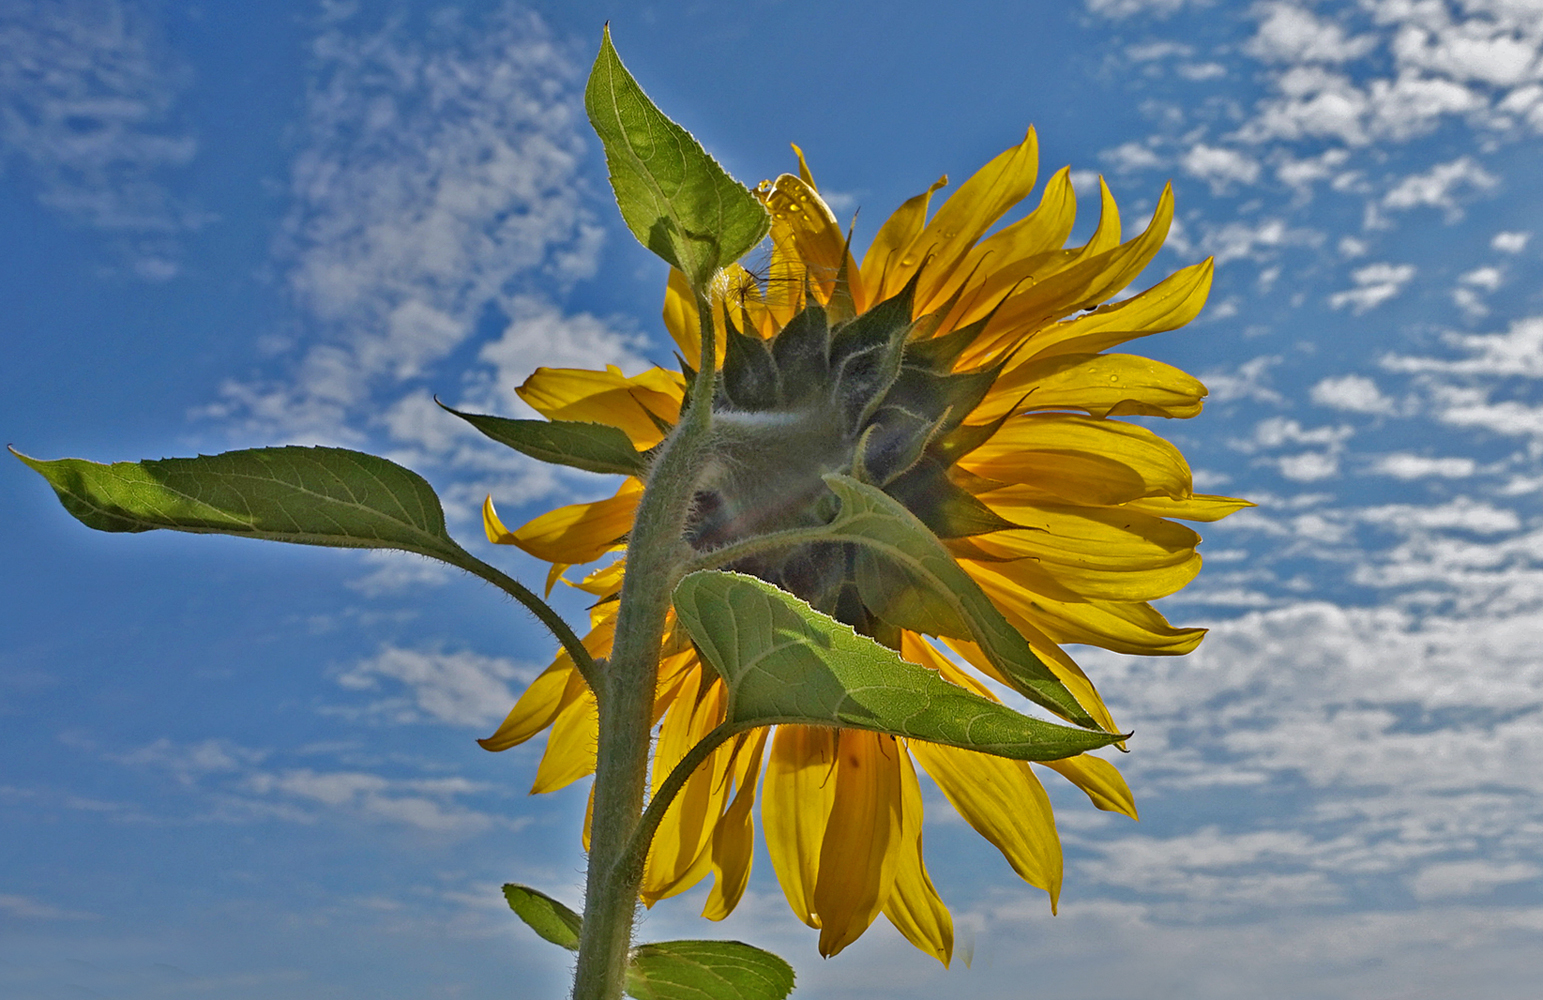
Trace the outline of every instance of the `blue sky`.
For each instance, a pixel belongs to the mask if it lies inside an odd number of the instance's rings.
[[[862,3],[285,4],[0,0],[0,331],[3,438],[31,455],[119,460],[287,442],[342,444],[387,453],[436,483],[458,536],[529,581],[540,568],[481,542],[475,506],[491,491],[508,521],[609,491],[601,478],[545,469],[486,443],[432,407],[428,397],[519,415],[513,389],[534,366],[665,362],[661,267],[621,229],[577,95],[604,21],[643,86],[746,182],[789,170],[797,141],[840,215],[858,212],[858,242],[897,204],[946,172],[955,182],[1036,125],[1044,176],[1066,163],[1085,194],[1103,173],[1134,226],[1172,179],[1179,224],[1139,287],[1208,254],[1219,261],[1212,301],[1199,321],[1138,348],[1200,375],[1213,392],[1200,418],[1159,428],[1186,449],[1204,489],[1253,498],[1261,507],[1205,529],[1207,568],[1164,612],[1214,631],[1193,656],[1153,661],[1078,650],[1114,709],[1137,733],[1122,764],[1144,813],[1136,825],[1053,787],[1068,863],[1059,917],[933,795],[928,857],[974,961],[945,972],[882,925],[828,963],[788,913],[762,856],[742,908],[720,928],[697,919],[698,895],[661,903],[641,925],[644,937],[742,936],[788,957],[808,997],[1051,996],[1062,998],[1417,998],[1534,996],[1543,956],[1543,508],[1543,5],[1536,0],[959,2],[948,8]],[[490,756],[475,745],[549,656],[551,643],[489,588],[418,560],[176,535],[100,536],[71,522],[38,479],[14,462],[2,471],[5,629],[0,634],[0,993],[21,998],[561,996],[567,959],[516,925],[496,889],[514,879],[578,900],[583,789],[527,798],[538,747]]]

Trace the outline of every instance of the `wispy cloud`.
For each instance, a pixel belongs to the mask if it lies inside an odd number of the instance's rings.
[[[626,334],[597,329],[579,346],[560,322],[533,331],[531,316],[553,311],[545,297],[592,273],[603,232],[591,214],[580,165],[585,152],[576,90],[577,68],[537,16],[508,5],[484,15],[444,9],[420,24],[405,17],[380,20],[347,7],[317,35],[303,134],[307,138],[292,167],[292,204],[279,253],[300,316],[284,379],[230,385],[215,415],[271,437],[313,441],[353,441],[406,424],[372,424],[370,415],[426,387],[441,361],[471,339],[520,331],[527,369],[560,354],[572,362],[634,343]]]
[[[0,9],[0,149],[44,204],[75,221],[107,233],[134,272],[147,280],[171,279],[179,270],[179,235],[209,220],[173,193],[173,177],[195,157],[197,143],[178,113],[178,98],[190,80],[170,52],[156,22],[138,7],[113,0],[12,0]]]

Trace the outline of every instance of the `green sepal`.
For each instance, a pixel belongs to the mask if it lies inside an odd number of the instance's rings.
[[[952,481],[949,472],[930,452],[884,486],[885,492],[912,512],[937,537],[950,540],[1023,527],[1002,517],[971,493]]]
[[[797,313],[772,340],[771,350],[779,373],[783,405],[797,404],[828,381],[830,333],[826,313],[819,305],[813,304]]]
[[[726,722],[738,730],[781,723],[860,729],[933,742],[1019,760],[1056,760],[1108,745],[1126,736],[1064,726],[1029,717],[947,681],[934,671],[903,660],[898,653],[761,579],[710,569],[686,575],[674,592],[674,607],[705,657],[729,685]]]
[[[530,887],[512,883],[503,885],[503,893],[511,909],[533,930],[543,939],[572,951],[578,950],[583,921],[580,915],[552,897]]]
[[[585,90],[585,109],[604,147],[611,181],[623,219],[641,243],[683,273],[695,291],[702,292],[715,272],[739,258],[765,236],[770,226],[769,214],[748,188],[730,177],[688,132],[660,112],[623,65],[613,47],[607,27]]]
[[[79,459],[39,460],[12,452],[51,483],[65,509],[88,527],[110,532],[139,532],[156,529],[235,535],[322,546],[399,549],[462,564],[467,554],[448,535],[440,502],[431,486],[421,476],[378,456],[342,449],[293,446],[233,451],[211,456],[102,464]]]
[[[776,409],[781,395],[779,373],[768,342],[759,337],[741,333],[730,320],[726,325],[725,361],[717,388],[720,396],[737,409],[749,411]]]
[[[936,537],[917,517],[885,492],[843,475],[830,474],[822,477],[841,502],[841,510],[828,527],[828,540],[854,542],[891,564],[897,572],[927,594],[926,600],[948,608],[953,618],[964,625],[967,638],[976,642],[1008,683],[1022,695],[1069,720],[1093,730],[1099,726],[1074,697]],[[883,606],[868,605],[874,613],[904,627],[904,622],[890,618]],[[927,617],[942,621],[945,615],[933,609]]]
[[[905,363],[926,367],[941,372],[949,372],[966,349],[971,346],[984,330],[989,317],[952,331],[944,336],[908,340],[905,350]],[[928,316],[936,316],[940,314],[934,313]]]
[[[585,422],[513,419],[489,415],[465,413],[439,403],[448,412],[468,422],[487,437],[535,459],[597,473],[643,476],[648,468],[647,458],[636,450],[625,432],[607,425]]]
[[[794,988],[794,971],[788,963],[774,954],[737,941],[685,940],[644,944],[632,949],[624,991],[637,1000],[783,1000]]]

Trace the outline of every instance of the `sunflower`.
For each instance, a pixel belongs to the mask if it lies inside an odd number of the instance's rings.
[[[711,289],[719,368],[713,423],[721,447],[697,494],[687,539],[701,551],[766,531],[819,524],[831,514],[821,474],[842,471],[884,489],[936,534],[1101,727],[1120,732],[1090,680],[1060,645],[1079,642],[1139,656],[1189,653],[1205,630],[1171,626],[1149,602],[1179,590],[1199,571],[1198,535],[1175,520],[1213,521],[1248,503],[1193,493],[1190,469],[1176,447],[1124,416],[1186,418],[1200,412],[1205,386],[1165,363],[1104,350],[1191,321],[1204,303],[1213,273],[1210,260],[1182,269],[1144,292],[1111,304],[1160,249],[1173,216],[1171,188],[1163,191],[1147,229],[1123,242],[1119,211],[1102,179],[1100,223],[1085,245],[1065,248],[1077,208],[1068,168],[1049,178],[1033,211],[991,231],[1035,187],[1038,148],[1033,130],[971,177],[928,219],[929,202],[946,177],[890,215],[859,263],[796,146],[798,169],[756,189],[771,216],[770,259],[760,275],[733,264]],[[919,764],[963,818],[1000,851],[1016,873],[1057,900],[1063,863],[1050,802],[1031,764],[871,732],[784,725],[724,744],[697,769],[669,808],[654,840],[639,894],[647,906],[713,877],[703,916],[722,920],[743,896],[751,866],[756,798],[769,857],[793,913],[818,931],[821,955],[839,953],[883,913],[915,946],[948,964],[953,925],[924,865]],[[901,594],[887,597],[859,584],[850,547],[825,543],[749,558],[731,567],[774,583],[958,685],[994,700],[995,667],[979,648],[931,621]],[[612,498],[555,509],[512,531],[501,524],[490,497],[483,510],[488,537],[551,563],[548,590],[559,581],[595,596],[586,646],[597,657],[610,652],[625,555],[570,584],[565,571],[623,550],[644,483],[629,477]],[[680,417],[694,372],[684,360],[679,371],[538,369],[518,392],[548,419],[602,423],[623,430],[640,451],[655,447]],[[570,658],[560,653],[482,746],[501,751],[550,730],[532,792],[556,791],[595,769],[597,704]],[[653,788],[725,716],[725,686],[670,620],[657,685]],[[1096,807],[1137,817],[1128,786],[1108,761],[1086,754],[1044,764],[1085,791]],[[670,275],[663,318],[684,359],[700,357],[699,314],[683,274]]]

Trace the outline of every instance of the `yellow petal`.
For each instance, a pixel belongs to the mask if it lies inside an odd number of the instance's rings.
[[[1043,191],[1039,205],[1028,215],[976,244],[946,284],[936,289],[928,305],[953,295],[961,283],[969,280],[976,286],[961,296],[961,306],[953,312],[960,317],[983,299],[993,300],[1010,289],[1017,276],[1004,283],[992,283],[992,275],[1011,274],[1019,269],[1039,274],[1040,269],[1056,270],[1066,262],[1073,261],[1086,251],[1082,248],[1066,251],[1060,250],[1073,227],[1076,216],[1076,195],[1070,180],[1070,167],[1065,167],[1052,176]],[[938,332],[947,333],[955,324],[945,324]]]
[[[562,506],[539,516],[503,538],[491,539],[506,544],[513,544],[539,559],[571,565],[590,562],[623,543],[632,526],[633,518],[644,487],[637,479],[627,477],[613,498],[587,503]]]
[[[684,379],[676,373],[656,367],[630,378],[613,365],[604,370],[538,368],[517,391],[523,400],[549,419],[599,423],[623,429],[637,448],[646,449],[662,441],[664,434],[657,424],[671,425],[676,421],[684,395]]]
[[[710,842],[729,791],[726,769],[732,758],[732,746],[722,746],[697,767],[667,809],[653,841],[640,894],[646,905],[687,890],[706,875],[711,868]],[[652,774],[655,791],[684,755],[724,719],[725,686],[715,678],[705,689],[701,689],[702,669],[695,671],[697,682],[684,684],[664,722],[657,746]]]
[[[1053,769],[1083,790],[1097,809],[1121,813],[1135,820],[1139,820],[1133,797],[1127,784],[1114,765],[1103,759],[1089,754],[1082,754],[1060,760],[1044,762],[1044,766]]]
[[[1069,353],[1081,354],[1098,352],[1139,337],[1180,327],[1194,319],[1206,302],[1213,278],[1213,261],[1209,259],[1182,269],[1146,291],[1117,303],[1104,306],[1091,313],[1047,327],[1034,334],[1026,351],[1035,356]]]
[[[493,751],[502,751],[524,742],[552,723],[562,711],[588,692],[587,686],[566,650],[560,650],[553,664],[536,679],[521,697],[494,734],[478,741],[484,748]],[[607,618],[597,624],[582,640],[584,647],[595,657],[608,654],[612,645],[615,627],[614,618]]]
[[[1055,642],[1088,644],[1131,655],[1183,655],[1197,647],[1207,631],[1204,627],[1176,628],[1148,603],[1095,601],[1065,602],[1034,593],[1021,608],[1023,614]]]
[[[811,927],[820,927],[813,900],[819,866],[820,851],[835,794],[835,729],[785,725],[776,727],[762,788],[762,818],[768,854],[786,899],[796,916]]]
[[[1200,557],[1195,550],[1200,538],[1190,529],[1177,523],[1121,509],[1026,503],[1008,505],[992,502],[992,509],[1029,530],[1004,530],[970,539],[988,554],[1016,561],[985,564],[976,578],[1013,581],[1002,586],[1044,591],[1053,597],[1068,591],[1084,599],[1137,603],[1170,595],[1191,581],[1200,568]]]
[[[797,144],[790,144],[798,161],[798,172],[800,180],[812,190],[817,190],[817,186],[808,167],[803,151]]]
[[[931,881],[924,863],[922,830],[923,802],[917,778],[908,753],[901,753],[902,836],[897,854],[894,884],[882,911],[893,925],[918,949],[934,956],[947,967],[950,962],[953,946],[953,927],[950,914]]]
[[[747,886],[752,864],[754,840],[753,804],[755,800],[760,767],[769,730],[763,727],[751,733],[748,746],[740,750],[734,765],[734,779],[738,789],[730,805],[713,832],[711,858],[715,879],[701,916],[713,920],[723,920],[736,907]]]
[[[560,712],[553,723],[531,792],[537,794],[554,791],[594,772],[598,734],[598,713],[594,696],[586,689],[575,700]]]
[[[1111,250],[1119,245],[1122,233],[1120,214],[1116,201],[1101,174],[1099,178],[1100,192],[1100,220],[1095,232],[1084,248],[1088,256]]]
[[[1134,510],[1160,517],[1201,522],[1214,522],[1242,509],[1256,506],[1251,501],[1216,495],[1195,494],[1185,499],[1158,496],[1136,499],[1121,505],[1125,509]]]
[[[1028,335],[1052,321],[1083,309],[1092,308],[1129,285],[1160,249],[1172,220],[1173,202],[1170,186],[1165,188],[1147,228],[1141,235],[1115,248],[1079,259],[1076,263],[1039,280],[1022,285],[996,306],[985,336],[973,346],[967,358],[983,359],[1028,340],[1030,350],[1034,349],[1034,337]]]
[[[1020,877],[1050,894],[1054,912],[1062,877],[1062,856],[1050,801],[1027,763],[984,755],[943,745],[913,741],[910,750],[963,818],[1000,851]]]
[[[821,927],[819,950],[823,958],[835,955],[860,937],[884,907],[893,885],[896,857],[901,846],[901,775],[899,757],[903,752],[893,736],[857,730],[840,730],[835,748],[837,755],[834,799],[820,850],[818,875],[812,899]]]
[[[1031,649],[1071,693],[1080,706],[1108,733],[1121,732],[1091,681],[1077,663],[1063,650],[1041,632],[1012,606],[1001,606],[1001,610],[1015,629],[1029,642]],[[944,642],[984,675],[1007,684],[977,645],[963,640],[944,638]],[[974,576],[979,564],[963,563],[964,568]]]
[[[572,683],[578,674],[570,661],[560,661],[551,665],[537,677],[520,697],[503,722],[490,737],[477,740],[483,748],[495,752],[505,750],[522,743],[552,723],[562,709],[571,702],[583,685],[581,677],[576,688]]]
[[[936,670],[947,680],[972,692],[993,701],[1001,701],[989,688],[962,670],[921,636],[908,630],[902,630],[900,654],[910,662]]]
[[[891,297],[901,289],[914,271],[917,260],[907,255],[924,228],[930,196],[947,184],[947,176],[943,175],[926,191],[905,201],[881,226],[864,257],[861,269],[864,284],[870,291],[875,301],[880,301]]]
[[[619,593],[624,577],[626,560],[622,558],[614,561],[591,572],[580,581],[569,586],[599,597],[610,597]]]
[[[999,154],[967,180],[941,206],[916,240],[912,252],[905,256],[913,262],[907,266],[903,260],[891,268],[902,286],[919,267],[925,267],[917,300],[918,312],[926,312],[941,299],[937,295],[965,258],[969,249],[1010,209],[1028,195],[1034,186],[1038,164],[1037,138],[1034,129],[1029,128],[1022,143]]]
[[[775,181],[766,197],[766,206],[771,215],[770,237],[779,254],[801,262],[821,301],[828,301],[835,290],[837,276],[846,262],[851,292],[855,308],[860,312],[866,309],[867,298],[863,293],[861,276],[847,253],[847,242],[833,213],[812,186],[796,176],[784,174]],[[787,280],[793,275],[776,275],[779,280]]]
[[[1145,496],[1190,497],[1192,490],[1192,473],[1180,450],[1145,428],[1113,420],[1103,420],[1067,414],[1032,414],[1009,419],[991,439],[959,460],[959,465],[968,472],[998,482],[1023,484],[1073,503],[1096,505],[1120,504]],[[992,491],[990,503],[1010,503],[1018,495],[1012,489]]]
[[[1097,418],[1132,415],[1188,418],[1199,414],[1207,389],[1199,380],[1172,366],[1138,356],[1118,354],[1066,354],[1035,358],[1007,369],[994,383],[990,395],[970,416],[971,423],[985,423],[1000,417],[1016,406],[1023,410],[1082,409]]]

